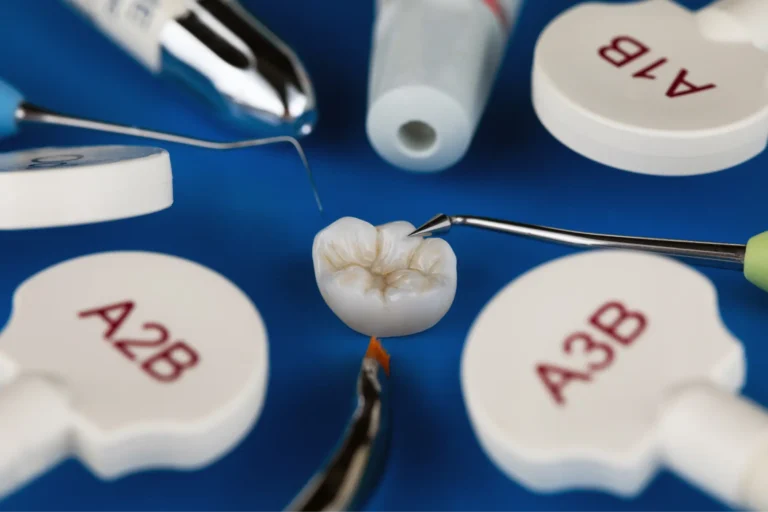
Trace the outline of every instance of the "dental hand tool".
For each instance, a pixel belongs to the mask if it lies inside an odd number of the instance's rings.
[[[338,447],[325,467],[313,477],[286,510],[293,511],[337,511],[360,510],[376,484],[385,464],[390,432],[389,375],[389,356],[376,338],[371,338],[357,381],[356,407]]]
[[[233,0],[63,0],[88,18],[113,41],[152,72],[182,83],[201,96],[224,118],[259,133],[300,137],[312,133],[316,120],[316,101],[312,85],[304,66],[289,47]]]
[[[170,158],[166,151],[158,148],[134,146],[94,146],[90,147],[47,148],[5,153],[0,153],[0,230],[11,230],[58,227],[109,221],[153,213],[169,207],[173,204],[173,190]]]
[[[369,83],[369,101],[366,126],[370,142],[379,155],[393,165],[408,170],[427,172],[440,171],[458,162],[466,153],[485,107],[504,53],[508,38],[517,18],[521,0],[459,0],[448,2],[429,0],[377,0]]]
[[[455,225],[472,227],[582,248],[615,248],[649,252],[688,259],[699,264],[741,270],[749,281],[764,290],[768,291],[768,231],[754,236],[745,244],[718,243],[589,233],[514,222],[484,217],[468,216],[463,215],[453,216],[439,214],[413,232],[408,236],[429,236],[447,232]]]
[[[184,136],[129,126],[70,116],[47,110],[25,101],[23,95],[9,84],[0,80],[0,138],[10,136],[16,133],[21,123],[32,122],[66,126],[126,135],[216,150],[231,150],[277,143],[290,143],[297,151],[308,176],[318,208],[322,213],[322,205],[312,172],[302,146],[293,136],[279,136],[231,142],[219,142],[203,140]]]
[[[718,0],[698,12],[693,12],[669,0],[648,0],[617,4],[588,2],[578,5],[559,15],[541,34],[535,50],[532,83],[533,104],[540,120],[553,136],[574,151],[603,164],[624,170],[654,175],[693,175],[723,170],[753,158],[764,150],[768,137],[768,57],[768,3],[763,0]]]
[[[266,332],[259,313],[247,296],[230,281],[201,265],[173,256],[142,252],[110,252],[76,258],[53,266],[27,279],[14,294],[12,315],[0,337],[0,496],[11,492],[66,458],[74,456],[101,479],[113,479],[137,471],[152,469],[199,469],[228,453],[249,432],[261,411],[267,386],[268,352]]]
[[[532,490],[547,493],[578,489],[602,490],[629,498],[641,492],[661,467],[667,469],[735,509],[768,508],[768,411],[738,394],[745,381],[745,360],[742,345],[725,327],[717,309],[717,295],[713,284],[699,272],[671,258],[629,251],[610,250],[569,255],[529,271],[511,282],[485,307],[470,329],[461,359],[461,386],[473,429],[487,456],[506,474]]]

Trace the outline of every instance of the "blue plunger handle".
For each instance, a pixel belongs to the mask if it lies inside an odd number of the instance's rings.
[[[0,137],[5,137],[10,136],[16,133],[18,127],[17,125],[16,112],[24,100],[22,94],[5,81],[0,80]]]

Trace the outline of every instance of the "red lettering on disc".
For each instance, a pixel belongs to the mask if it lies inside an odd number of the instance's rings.
[[[650,74],[650,72],[661,66],[667,62],[667,58],[662,58],[653,63],[632,75],[635,78],[641,78],[645,79],[654,80],[658,77]]]
[[[599,48],[598,53],[602,58],[616,67],[620,68],[633,61],[639,58],[651,50],[642,43],[629,36],[618,36],[612,40],[610,44]]]
[[[81,312],[77,315],[81,318],[85,318],[91,316],[96,315],[106,322],[109,326],[103,335],[105,339],[109,339],[120,327],[134,308],[134,301],[126,301],[115,304]],[[116,316],[112,313],[117,313]]]
[[[614,361],[614,350],[607,344],[595,341],[588,333],[580,332],[572,335],[567,338],[564,343],[564,351],[569,354],[572,354],[573,349],[577,344],[582,347],[582,354],[589,354],[596,351],[602,354],[602,359],[598,362],[590,362],[588,367],[590,371],[599,371],[608,367]]]
[[[563,390],[568,383],[574,380],[585,381],[590,381],[590,374],[583,373],[549,364],[539,364],[536,368],[537,374],[555,401],[559,405],[564,405],[565,401],[563,394]]]
[[[709,84],[698,86],[686,80],[688,73],[688,69],[682,69],[668,89],[666,95],[671,98],[702,92],[716,87],[716,84]]]
[[[170,337],[167,329],[162,325],[155,323],[146,323],[141,327],[144,330],[157,332],[157,338],[153,340],[120,339],[114,342],[114,346],[131,360],[135,360],[136,356],[128,347],[155,347],[164,344]]]
[[[597,310],[589,320],[590,324],[611,337],[623,345],[630,345],[645,329],[647,325],[647,320],[644,314],[637,312],[630,312],[620,303],[615,301],[607,303]],[[627,331],[625,327],[623,333],[621,331],[623,325],[635,325],[633,330]],[[629,324],[624,322],[632,322]]]
[[[197,365],[200,359],[196,351],[182,341],[178,341],[161,352],[147,360],[142,365],[142,369],[156,380],[168,383],[177,380],[185,370],[189,369]],[[183,354],[183,360],[179,357]]]

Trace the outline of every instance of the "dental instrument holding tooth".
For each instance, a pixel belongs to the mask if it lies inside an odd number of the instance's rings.
[[[747,280],[764,290],[768,291],[768,231],[755,235],[745,244],[719,243],[590,233],[515,222],[493,218],[463,215],[450,215],[439,214],[409,234],[410,237],[422,237],[446,233],[454,226],[466,226],[571,246],[585,248],[607,248],[635,250],[688,259],[700,264],[726,268],[733,268],[743,272]]]
[[[286,510],[293,511],[335,511],[360,510],[376,483],[386,461],[385,454],[389,444],[390,424],[390,406],[389,389],[390,357],[377,338],[372,337],[362,362],[356,385],[356,406],[338,447],[331,456],[329,461],[306,485]]]
[[[154,74],[169,78],[201,96],[226,120],[263,135],[287,135],[300,138],[312,132],[317,118],[315,94],[309,77],[302,63],[288,45],[252,16],[234,0],[63,0],[81,13],[114,42]]]
[[[521,4],[522,0],[454,0],[450,2],[430,0],[377,0],[369,81],[369,97],[366,127],[369,141],[381,157],[393,165],[404,169],[425,172],[440,171],[457,163],[467,151],[485,107]]]
[[[72,116],[57,113],[32,104],[25,101],[23,95],[8,83],[0,80],[0,138],[14,135],[22,123],[40,123],[66,126],[133,136],[216,150],[228,150],[259,146],[276,143],[290,143],[297,151],[308,176],[318,209],[322,212],[322,205],[312,172],[301,144],[293,137],[286,135],[230,142],[219,142],[198,139],[180,135]]]

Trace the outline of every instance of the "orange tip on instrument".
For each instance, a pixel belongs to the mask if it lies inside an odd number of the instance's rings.
[[[365,357],[374,359],[381,365],[387,376],[389,376],[390,364],[389,366],[390,359],[390,355],[386,352],[381,343],[376,337],[371,337]]]

